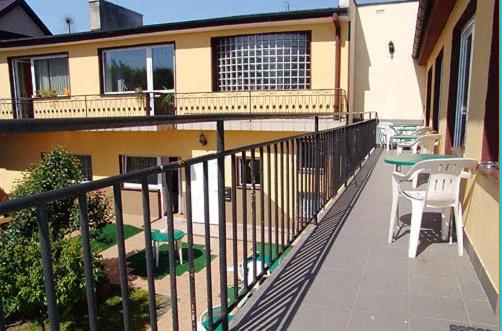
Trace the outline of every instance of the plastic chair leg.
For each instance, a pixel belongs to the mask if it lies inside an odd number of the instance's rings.
[[[410,232],[410,237],[408,253],[408,258],[415,258],[419,240],[419,236],[421,227],[422,218],[424,207],[424,201],[412,201],[412,212]]]
[[[463,219],[462,208],[460,203],[459,202],[455,208],[454,206],[455,220],[456,230],[457,234],[457,238],[458,252],[459,256],[463,256]]]
[[[449,240],[448,239],[448,235],[450,226],[451,214],[451,207],[446,207],[442,209],[441,231],[441,237],[443,241]]]
[[[394,238],[394,233],[396,225],[396,221],[399,216],[398,213],[398,201],[399,197],[398,184],[394,183],[394,180],[392,183],[392,197],[391,212],[389,225],[388,242],[388,243],[392,243],[392,242]]]

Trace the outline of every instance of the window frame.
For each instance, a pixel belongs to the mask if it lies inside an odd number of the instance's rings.
[[[269,91],[306,91],[312,89],[312,30],[295,30],[293,31],[282,31],[248,34],[244,34],[221,36],[211,37],[212,74],[212,92],[228,92]],[[308,65],[305,69],[305,75],[301,77],[307,80],[304,84],[306,88],[298,88],[298,87],[286,89],[283,82],[283,88],[256,88],[259,84],[255,82],[255,88],[251,88],[243,86],[241,89],[230,90],[221,88],[218,78],[220,74],[217,54],[218,41],[226,38],[239,37],[253,37],[273,35],[276,34],[304,34],[307,38],[307,50],[305,54],[309,61],[303,61]],[[250,77],[247,78],[256,80],[265,78],[269,79],[271,77],[259,76],[261,77],[255,76],[254,78]],[[247,65],[249,66],[258,64],[256,61],[252,63],[248,61],[247,63],[242,62],[242,66]],[[256,49],[252,49],[248,46],[247,51],[256,51]],[[291,79],[293,76],[290,74],[287,78]],[[267,86],[261,83],[264,87],[270,86],[270,82]],[[289,70],[293,70],[292,65]],[[265,62],[261,61],[259,62],[262,64]],[[295,77],[299,79],[300,75]],[[276,86],[281,84],[275,83]],[[298,65],[298,61],[294,64]],[[268,68],[268,72],[272,71]],[[279,76],[275,76],[276,80]],[[283,80],[287,77],[283,76]],[[279,64],[284,65],[284,62]],[[251,86],[251,83],[246,84]],[[276,65],[280,63],[275,63]]]
[[[476,20],[474,15],[463,27],[460,35],[459,54],[459,60],[457,72],[457,84],[455,96],[455,112],[453,137],[452,144],[452,148],[458,152],[463,154],[463,150],[465,149],[467,136],[467,127],[469,119],[469,113],[470,93],[472,85],[472,68],[475,38],[475,30]],[[465,86],[464,82],[466,69],[468,69],[468,75],[467,80],[468,88],[466,94],[466,108],[465,112],[462,110],[463,92]],[[466,56],[467,54],[465,50],[466,44],[465,44],[470,35],[471,41],[469,59],[469,63],[466,63]],[[464,124],[464,130],[462,136],[462,124]],[[461,119],[465,113],[465,119]]]
[[[134,158],[156,158],[156,166],[161,165],[161,161],[162,157],[160,156],[150,156],[128,155],[124,155],[119,155],[120,164],[119,162],[120,168],[120,174],[124,174],[128,172],[127,169],[127,157]],[[152,191],[162,191],[162,174],[158,174],[158,184],[148,184],[148,189]],[[125,182],[124,181],[123,186],[124,189],[141,190],[142,188],[142,184]],[[141,169],[136,169],[139,170]]]
[[[29,60],[30,64],[31,84],[33,92],[32,93],[31,98],[37,98],[37,90],[38,90],[36,82],[34,63],[35,60],[40,60],[58,58],[66,58],[67,71],[68,75],[67,83],[67,89],[71,91],[70,67],[69,64],[69,54],[66,52],[58,53],[40,54],[34,55],[18,56],[12,57],[8,57],[7,60],[9,64],[10,70],[9,76],[11,77],[11,92],[13,96],[15,95],[16,85],[18,84],[16,74],[15,61],[20,60]],[[69,97],[66,95],[62,94],[58,94],[55,98]]]
[[[238,163],[237,174],[238,178],[237,187],[241,188],[245,187],[248,188],[252,188],[253,184],[251,183],[245,183],[245,185],[244,186],[242,175],[242,168],[243,164],[242,160],[243,160],[242,156],[237,156],[236,159],[237,165]],[[255,156],[254,160],[257,164],[257,165],[256,169],[259,174],[260,168],[260,158]],[[255,189],[260,189],[262,186],[262,182],[263,180],[261,175],[260,178],[260,183],[256,182],[254,185],[255,185]],[[245,160],[248,161],[252,161],[252,159],[250,156],[246,156]],[[248,171],[251,171],[251,167],[249,168],[250,170]],[[248,173],[251,175],[251,172]]]
[[[146,51],[145,64],[147,77],[146,78],[147,89],[142,92],[159,93],[175,93],[176,87],[176,46],[174,42],[160,42],[162,43],[133,45],[129,46],[122,46],[107,48],[102,48],[98,49],[98,53],[100,69],[100,89],[102,95],[129,95],[137,93],[134,90],[130,91],[106,91],[106,71],[105,54],[108,53],[118,52],[126,50],[134,50],[145,49]],[[153,66],[152,49],[157,48],[165,47],[168,46],[172,46],[173,50],[173,88],[165,90],[153,90]],[[152,89],[149,89],[150,86]]]

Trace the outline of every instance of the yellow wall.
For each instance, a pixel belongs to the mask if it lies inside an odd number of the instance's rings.
[[[4,51],[0,50],[0,77],[6,77],[0,81],[0,98],[6,98],[11,97],[10,84],[8,69],[7,57],[33,55],[62,52],[69,52],[69,67],[71,91],[72,95],[99,94],[99,63],[97,49],[111,47],[164,42],[175,42],[175,67],[176,91],[181,93],[186,92],[208,92],[212,91],[211,49],[210,44],[211,37],[230,35],[307,30],[312,32],[311,52],[312,56],[312,78],[311,85],[312,89],[334,89],[335,39],[335,28],[333,22],[325,22],[317,24],[284,25],[269,27],[251,27],[217,31],[170,34],[113,40],[74,44],[62,44],[55,46],[46,46],[39,48]],[[347,67],[342,67],[342,87],[346,87]],[[348,49],[346,41],[342,39],[342,47]],[[342,59],[348,58],[345,50],[342,54]],[[346,37],[348,31],[342,31],[342,35]],[[342,64],[347,62],[342,60]]]
[[[478,174],[475,178],[469,181],[464,198],[465,218],[465,231],[495,288],[499,292],[499,229],[500,225],[499,204],[499,182],[494,177]],[[477,159],[479,161],[481,157],[488,75],[488,68],[491,46],[492,29],[494,5],[494,0],[477,1],[475,17],[475,26],[469,102],[469,114],[466,129],[466,142],[464,156]],[[443,138],[441,144],[441,152],[452,153],[445,149],[445,145],[447,125],[447,113],[450,76],[459,74],[450,72],[450,68],[452,56],[452,42],[453,30],[468,4],[469,0],[458,0],[426,64],[427,70],[432,67],[438,54],[443,48],[443,59],[440,98],[439,128]],[[434,82],[430,90],[434,91]]]
[[[365,5],[356,6],[353,2],[351,6],[352,35],[353,41],[351,59],[353,61],[351,83],[353,87],[350,106],[354,112],[371,111],[377,111],[380,119],[397,120],[421,120],[423,111],[422,90],[424,88],[423,69],[416,65],[411,57],[418,5],[418,1],[398,3]],[[392,59],[390,55],[388,45],[391,40],[395,46],[395,52]]]

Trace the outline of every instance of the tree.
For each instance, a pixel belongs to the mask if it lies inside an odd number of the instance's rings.
[[[46,299],[44,289],[36,210],[32,208],[10,214],[11,220],[4,234],[0,235],[0,297],[3,301],[3,307],[6,315],[13,318],[28,319],[42,322],[46,317]],[[73,197],[47,204],[49,232],[58,306],[68,309],[85,296],[85,286],[81,237],[77,235],[79,228],[79,217],[77,201]],[[84,180],[78,160],[62,147],[58,147],[50,153],[46,154],[40,163],[32,165],[17,184],[12,194],[13,199],[27,196],[42,192],[71,186]],[[103,192],[94,192],[88,195],[89,225],[90,229],[98,229],[110,222],[113,216],[109,199]],[[104,280],[104,266],[100,263],[98,254],[92,254],[94,276],[96,283]]]

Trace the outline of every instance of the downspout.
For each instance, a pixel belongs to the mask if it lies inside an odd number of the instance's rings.
[[[341,74],[340,70],[341,64],[341,54],[340,29],[339,18],[338,13],[334,12],[332,16],[333,22],[335,26],[335,34],[336,32],[335,41],[336,46],[335,57],[335,83],[334,87],[335,91],[335,101],[334,99],[335,107],[334,112],[340,112],[339,106],[340,102],[340,86]]]

